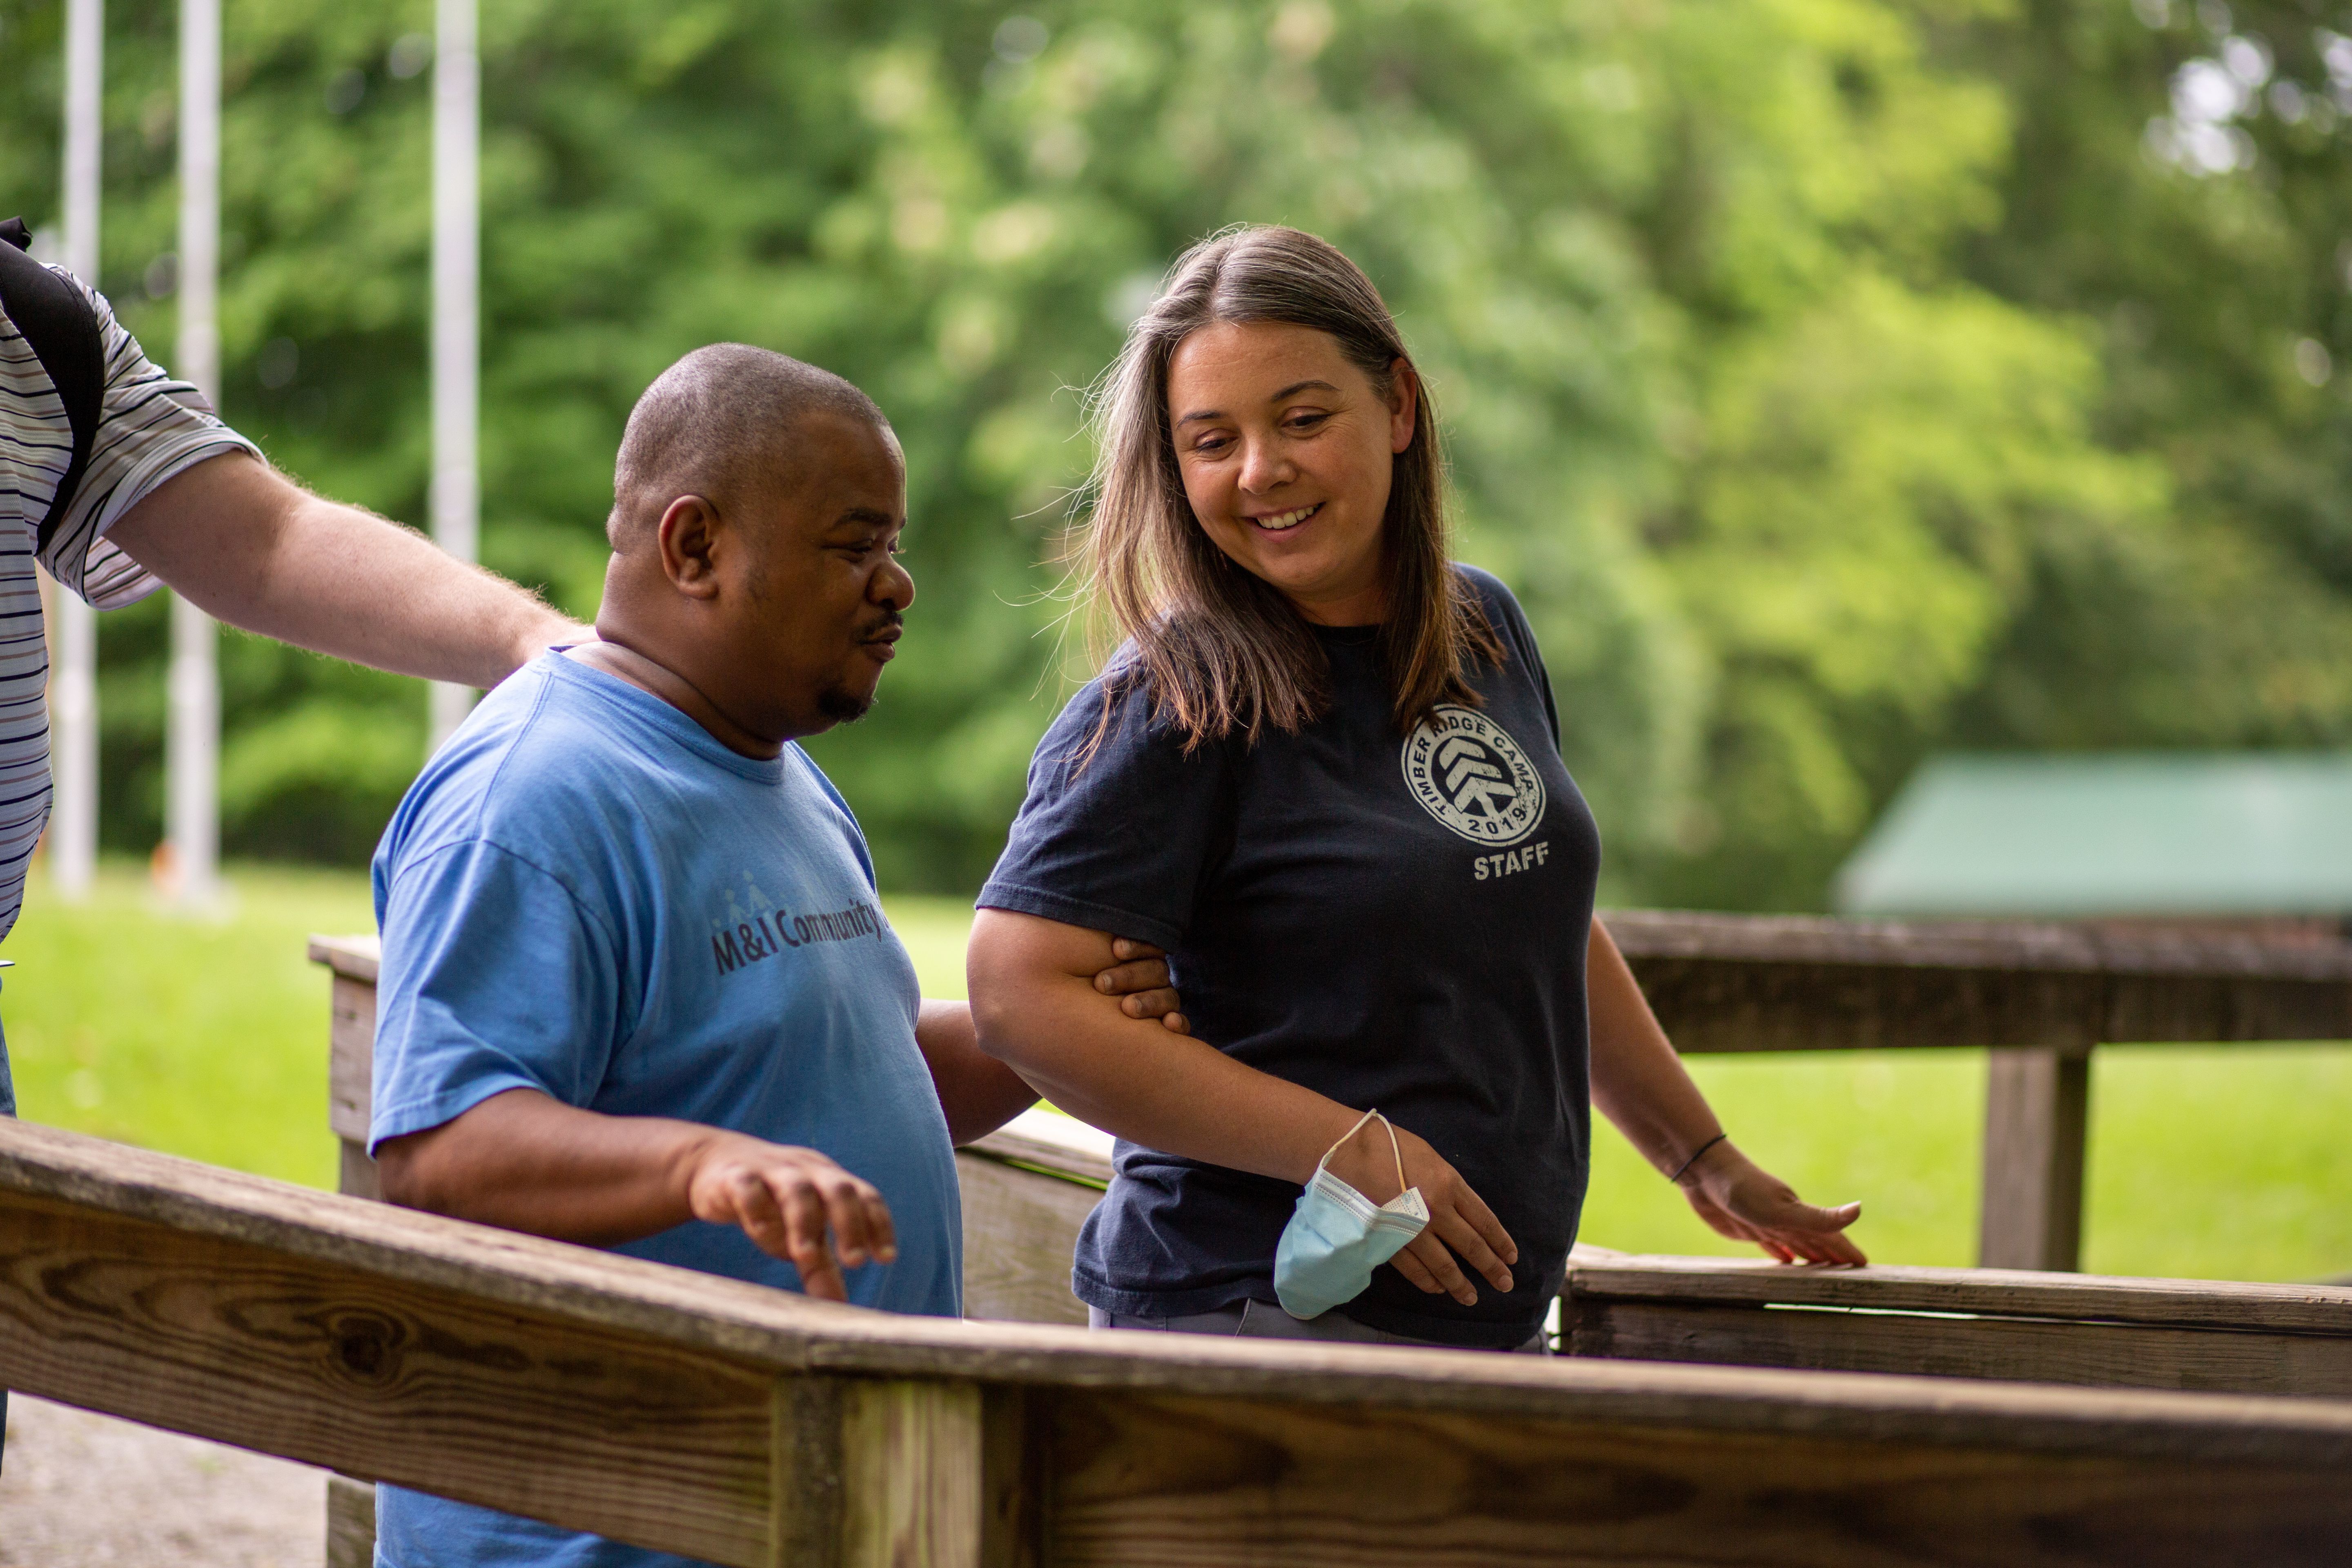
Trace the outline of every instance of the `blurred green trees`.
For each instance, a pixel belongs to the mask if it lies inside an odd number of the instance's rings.
[[[1080,397],[1178,250],[1226,223],[1286,220],[1332,237],[1368,268],[1397,309],[1448,422],[1465,554],[1502,571],[1529,605],[1560,694],[1569,758],[1609,834],[1612,898],[1801,908],[1920,753],[1937,745],[2336,744],[2352,737],[2352,423],[2333,369],[2347,335],[2352,70],[2352,5],[2097,0],[999,0],[999,4],[717,0],[669,6],[487,0],[485,54],[485,556],[579,613],[596,600],[612,450],[635,393],[679,352],[722,338],[780,347],[858,380],[898,423],[911,465],[910,562],[923,594],[873,717],[814,744],[864,817],[888,886],[969,889],[993,859],[1033,742],[1082,664],[1060,643],[1053,540],[1087,458]],[[227,9],[226,414],[310,483],[411,521],[424,516],[428,5],[232,0]],[[238,638],[225,656],[228,842],[248,852],[355,858],[370,845],[422,745],[422,695],[410,684]],[[171,349],[173,6],[118,0],[110,8],[105,289],[160,359]],[[156,831],[161,752],[161,617],[152,606],[104,623],[108,841],[142,847]],[[0,0],[0,208],[54,221],[58,74],[57,0]]]

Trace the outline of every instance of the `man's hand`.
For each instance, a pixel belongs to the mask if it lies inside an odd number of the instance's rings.
[[[1163,949],[1132,939],[1114,938],[1111,946],[1116,963],[1095,975],[1094,984],[1099,992],[1120,999],[1121,1011],[1131,1019],[1158,1018],[1164,1026],[1178,1034],[1190,1035],[1189,1021],[1181,1010],[1181,997],[1172,985]]]
[[[887,1264],[896,1260],[895,1233],[887,1205],[876,1188],[812,1149],[770,1143],[741,1134],[719,1133],[692,1160],[686,1176],[687,1200],[695,1219],[738,1226],[764,1251],[796,1267],[807,1295],[832,1300],[847,1300],[843,1270],[872,1260]]]
[[[1680,1182],[1689,1205],[1708,1226],[1727,1237],[1752,1242],[1780,1261],[1859,1266],[1868,1262],[1863,1251],[1843,1232],[1860,1216],[1859,1202],[1828,1209],[1803,1203],[1789,1184],[1761,1169],[1727,1142],[1706,1152]]]

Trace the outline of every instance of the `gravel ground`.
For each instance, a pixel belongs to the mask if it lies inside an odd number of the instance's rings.
[[[5,1464],[0,1464],[0,1568],[319,1568],[323,1557],[324,1471],[15,1394],[9,1397]]]

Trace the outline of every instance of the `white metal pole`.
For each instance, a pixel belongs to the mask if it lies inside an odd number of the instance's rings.
[[[479,354],[479,78],[476,0],[437,0],[434,94],[431,384],[433,453],[430,507],[433,537],[451,554],[468,562],[478,559],[478,441]],[[429,748],[436,750],[469,710],[475,693],[465,686],[436,681],[431,689]]]
[[[89,891],[95,870],[98,793],[95,612],[77,595],[62,589],[50,597],[57,614],[58,661],[50,687],[55,793],[49,836],[49,867],[56,891],[67,900],[80,900]],[[63,215],[65,265],[77,276],[96,288],[100,268],[103,0],[68,0],[66,44],[66,106]]]
[[[220,394],[219,342],[216,321],[219,218],[221,0],[181,0],[179,331],[174,371],[217,406]],[[172,603],[172,651],[168,686],[166,838],[172,847],[179,900],[194,906],[211,902],[216,892],[219,710],[216,626],[209,616],[176,595]]]

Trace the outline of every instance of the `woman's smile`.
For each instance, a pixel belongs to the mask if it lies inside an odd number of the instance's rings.
[[[1321,511],[1324,503],[1318,503],[1270,515],[1250,516],[1246,520],[1262,532],[1286,532],[1297,528]]]

